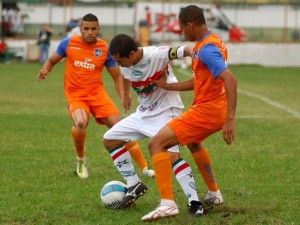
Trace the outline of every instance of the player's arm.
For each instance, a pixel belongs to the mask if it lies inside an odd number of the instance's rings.
[[[190,56],[191,58],[192,54],[192,48],[188,46],[181,46],[179,47],[170,47],[168,52],[168,56],[169,60],[180,59],[184,58],[185,57]]]
[[[118,65],[117,65],[113,67],[107,67],[107,70],[112,77],[114,82],[115,88],[119,96],[121,101],[122,101],[123,97],[123,79],[121,73],[120,75],[120,70]]]
[[[131,106],[132,100],[132,98],[130,88],[130,81],[124,78],[123,79],[123,95],[122,104],[124,108],[126,114],[128,112]]]
[[[70,38],[64,38],[59,44],[55,53],[52,54],[43,65],[39,72],[38,73],[37,78],[39,81],[45,79],[45,78],[47,75],[52,69],[62,58],[66,57],[66,49],[68,45]]]
[[[187,56],[191,56],[192,54],[192,48],[187,46],[173,47],[168,47],[167,46],[160,48],[161,50],[161,57],[165,59],[168,58],[168,60],[181,59]],[[193,79],[188,80],[174,83],[167,83],[167,74],[165,74],[162,78],[156,81],[155,82],[157,86],[162,88],[166,90],[175,91],[184,91],[193,90],[194,86],[193,83]],[[167,54],[167,55],[164,54],[168,53]]]
[[[43,65],[39,72],[38,73],[37,78],[40,82],[40,80],[44,80],[47,75],[52,69],[63,57],[56,53],[53,53],[46,61]]]
[[[185,81],[182,81],[174,83],[168,83],[166,82],[166,78],[165,76],[160,79],[156,81],[155,82],[155,83],[157,86],[166,90],[173,91],[189,91],[194,89],[194,87],[193,78]]]
[[[223,80],[224,84],[227,102],[227,115],[226,120],[223,126],[223,138],[227,144],[231,144],[234,140],[234,120],[236,108],[237,96],[237,82],[233,75],[232,74],[229,69],[227,69],[221,73],[218,77],[219,79]]]

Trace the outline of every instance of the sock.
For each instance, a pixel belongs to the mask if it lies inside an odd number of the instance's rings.
[[[129,152],[131,156],[136,162],[141,171],[143,171],[143,169],[148,167],[147,163],[145,159],[142,151],[140,147],[137,142],[133,141],[135,142],[130,142],[124,145]]]
[[[205,182],[207,186],[209,191],[215,192],[219,189],[215,180],[213,172],[209,155],[207,150],[203,148],[197,151],[192,154],[195,162]]]
[[[170,157],[168,152],[161,152],[154,154],[152,157],[152,162],[155,172],[155,176],[156,184],[160,194],[160,198],[163,199],[172,200],[174,199],[172,187],[172,173],[171,162]]]
[[[78,128],[72,127],[71,130],[72,135],[74,144],[75,145],[75,149],[76,151],[77,157],[82,158],[84,157],[84,146],[86,135],[86,131],[85,129],[81,130],[76,129]]]
[[[122,176],[127,183],[128,188],[129,187],[134,185],[138,183],[140,180],[137,175],[132,164],[130,155],[129,153],[123,145],[121,148],[118,148],[110,151],[111,158],[113,159],[115,165]]]
[[[175,176],[182,189],[188,200],[189,206],[191,201],[199,201],[198,193],[197,192],[194,178],[192,172],[191,168],[188,163],[184,160],[180,158],[181,159],[176,160],[172,165]]]

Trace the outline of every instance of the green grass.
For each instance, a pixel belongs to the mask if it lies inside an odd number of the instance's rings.
[[[111,161],[101,142],[101,137],[106,128],[91,121],[89,126],[86,146],[90,169],[90,177],[86,180],[80,180],[74,175],[75,157],[70,134],[71,122],[67,115],[63,91],[63,65],[59,64],[45,81],[37,82],[35,78],[40,65],[34,64],[0,64],[0,148],[1,152],[0,177],[0,224],[141,224],[140,218],[159,203],[158,195],[153,179],[141,177],[151,190],[132,207],[123,211],[108,210],[99,203],[99,189],[109,180],[122,180]],[[247,96],[241,93],[238,97],[238,103],[236,125],[236,142],[231,148],[224,144],[219,133],[211,137],[204,144],[210,151],[218,181],[225,199],[224,206],[211,210],[202,218],[191,218],[187,215],[185,198],[176,182],[174,187],[177,202],[182,213],[175,218],[158,221],[150,224],[237,224],[251,225],[256,224],[299,224],[300,186],[299,166],[300,134],[300,119],[283,109],[277,108],[253,97]],[[300,68],[276,68],[253,66],[230,66],[237,78],[239,89],[263,96],[300,113]],[[196,178],[199,194],[204,196],[206,189],[187,150],[182,149],[183,157],[191,164]],[[103,76],[110,94],[120,107],[110,78]],[[192,100],[192,93],[185,92],[182,96],[187,106]],[[147,140],[140,142],[150,162],[147,152]],[[176,69],[179,79],[185,79],[186,75],[180,76],[182,70]]]

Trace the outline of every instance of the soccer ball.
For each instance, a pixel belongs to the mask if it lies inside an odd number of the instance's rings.
[[[117,209],[124,198],[127,191],[125,184],[119,181],[110,181],[103,186],[100,192],[100,196],[101,200],[105,207],[115,209]]]

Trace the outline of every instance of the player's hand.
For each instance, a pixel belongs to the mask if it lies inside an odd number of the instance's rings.
[[[165,73],[160,79],[153,81],[154,84],[159,87],[163,89],[167,89],[168,85],[167,80],[167,74]]]
[[[122,100],[122,104],[125,112],[126,113],[128,112],[131,106],[132,101],[132,97],[129,95],[125,96],[127,95],[123,96]]]
[[[37,77],[38,81],[44,80],[48,72],[49,71],[45,71],[44,69],[41,69],[38,73]]]
[[[233,143],[234,139],[234,121],[233,119],[229,119],[227,120],[226,120],[223,126],[223,140],[229,145]]]

